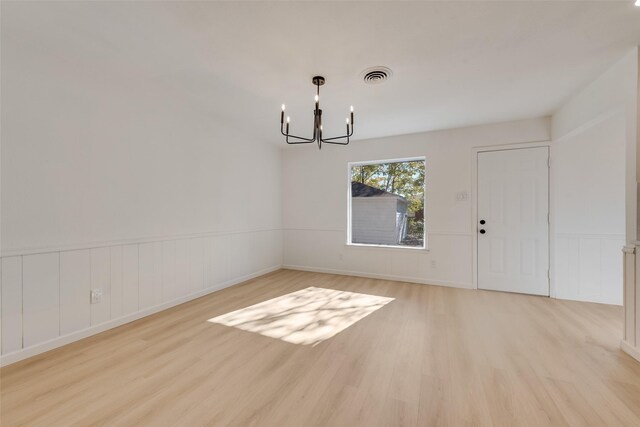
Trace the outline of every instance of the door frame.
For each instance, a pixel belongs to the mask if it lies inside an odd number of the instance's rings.
[[[511,144],[482,146],[472,147],[471,158],[472,169],[471,178],[471,217],[470,221],[472,240],[472,288],[478,289],[478,206],[478,154],[484,152],[500,151],[521,149],[547,147],[549,151],[549,162],[548,193],[549,225],[548,230],[549,258],[548,262],[549,268],[549,298],[556,298],[555,270],[555,266],[553,261],[555,257],[555,243],[552,238],[555,234],[555,196],[552,183],[553,177],[552,145],[550,140],[539,141]]]

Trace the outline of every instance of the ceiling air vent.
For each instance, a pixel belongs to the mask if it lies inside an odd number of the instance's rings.
[[[392,76],[392,72],[389,68],[381,66],[375,66],[377,67],[372,67],[365,70],[361,74],[365,83],[368,84],[380,84],[388,80]]]

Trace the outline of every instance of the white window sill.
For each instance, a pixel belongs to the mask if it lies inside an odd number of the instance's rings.
[[[405,251],[422,253],[429,252],[429,248],[425,247],[397,246],[383,245],[365,244],[361,244],[347,243],[344,247],[351,248],[363,249],[374,250],[401,251]]]

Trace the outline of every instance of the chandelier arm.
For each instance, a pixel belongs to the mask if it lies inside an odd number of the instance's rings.
[[[285,134],[286,138],[286,142],[290,144],[293,143],[293,144],[298,143],[311,143],[315,141],[315,139],[306,138],[300,137],[293,135]],[[295,141],[289,142],[289,138],[291,138],[299,140],[300,141]]]
[[[346,136],[334,137],[320,140],[324,143],[326,143],[340,145],[348,145],[350,141],[349,135],[344,135]],[[347,140],[345,142],[344,139],[345,139]],[[343,140],[343,141],[339,141],[339,140]]]
[[[286,142],[289,144],[303,143],[301,142],[289,142],[289,138],[293,138],[301,140],[307,143],[314,142],[316,137],[312,138],[306,138],[293,135],[284,132],[282,123],[281,125],[281,134],[286,137]]]
[[[348,145],[350,141],[348,139],[346,142],[342,142],[332,141],[323,140],[322,142],[327,144],[342,145]]]
[[[352,132],[346,135],[335,137],[330,138],[322,139],[323,142],[328,141],[343,139],[349,139],[353,134],[353,130]]]
[[[323,142],[326,141],[341,139],[347,138],[348,139],[353,135],[354,131],[354,126],[352,125],[347,127],[347,134],[343,136],[335,137],[324,139],[323,138]]]
[[[353,134],[353,126],[351,126],[350,132],[346,135],[342,136],[329,138],[326,139],[322,139],[322,142],[325,143],[340,145],[348,145],[350,141],[350,138]],[[335,140],[345,139],[346,137],[346,142],[338,142]]]
[[[324,137],[322,140],[323,142],[336,140],[345,139],[349,139],[349,135],[345,135],[343,136],[328,138],[325,139]]]
[[[286,140],[285,142],[290,145],[303,144],[307,144],[315,142],[313,141],[292,141]]]

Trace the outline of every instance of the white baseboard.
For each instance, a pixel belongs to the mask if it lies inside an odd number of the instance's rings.
[[[447,281],[435,280],[403,276],[378,274],[374,273],[339,270],[305,266],[291,265],[286,264],[281,267],[285,269],[313,272],[341,275],[361,277],[377,279],[398,281],[448,287],[462,288],[465,289],[473,289],[472,283],[468,283]]]
[[[571,301],[584,302],[601,304],[621,306],[623,305],[622,301],[616,299],[606,298],[586,298],[582,296],[578,295],[567,295],[563,293],[557,293],[552,297],[557,299]]]
[[[622,339],[620,346],[623,351],[635,359],[640,362],[640,350],[623,340]]]
[[[152,307],[115,319],[110,320],[94,326],[62,336],[53,339],[36,345],[0,356],[0,366],[5,366],[37,355],[103,332],[150,315],[232,286],[269,273],[281,269],[282,265],[277,265],[220,284]]]

